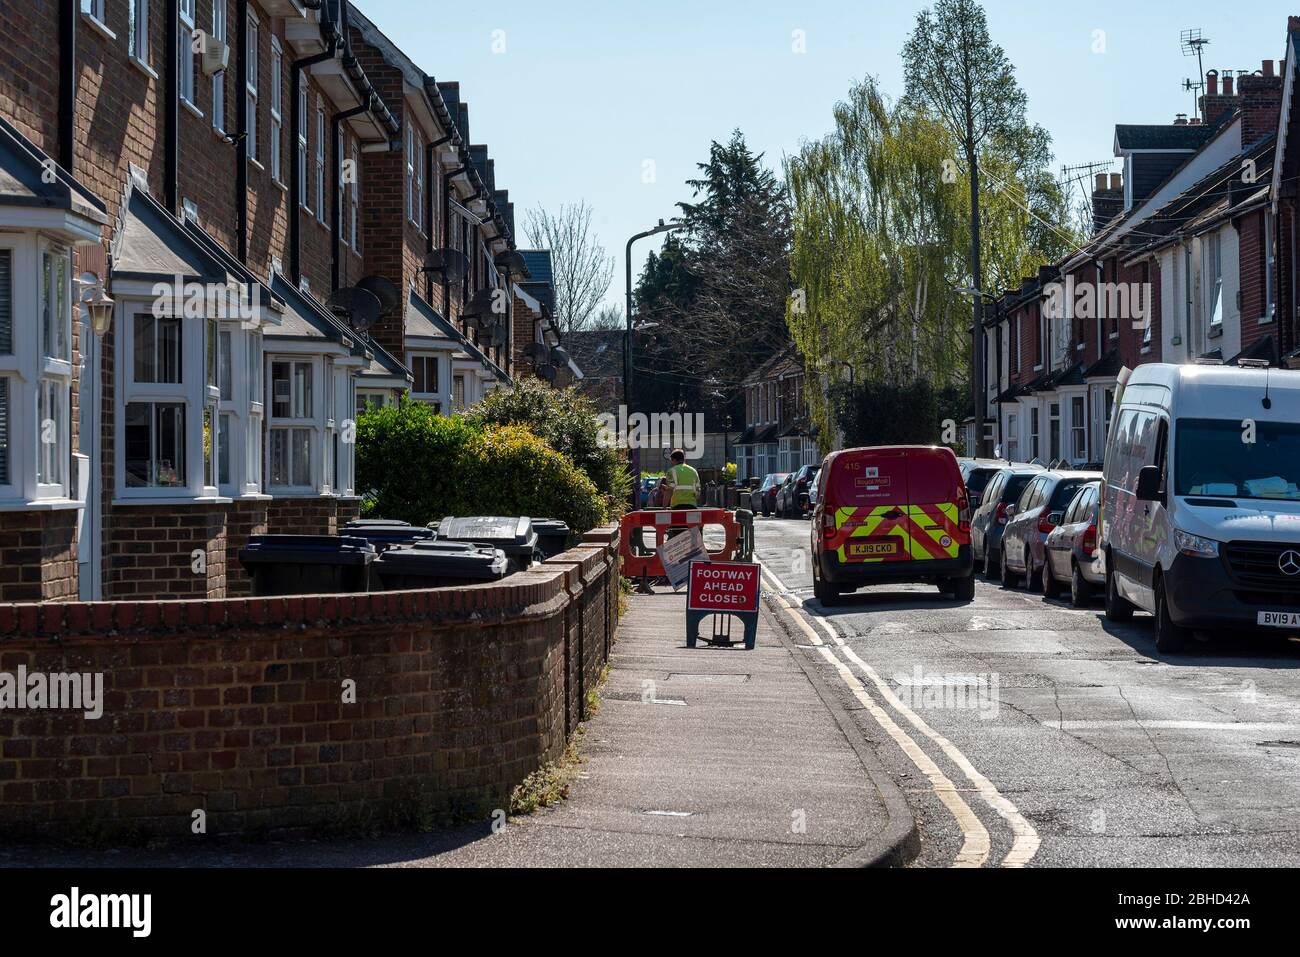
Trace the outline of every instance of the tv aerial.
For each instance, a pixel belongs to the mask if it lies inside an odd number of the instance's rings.
[[[1192,81],[1185,78],[1183,85],[1185,90],[1198,91],[1204,88],[1205,74],[1203,63],[1203,53],[1204,47],[1210,44],[1210,40],[1204,37],[1200,28],[1192,28],[1180,31],[1180,44],[1182,52],[1185,57],[1196,56],[1198,63],[1198,81]],[[1193,117],[1200,119],[1199,102],[1194,92],[1194,104]]]

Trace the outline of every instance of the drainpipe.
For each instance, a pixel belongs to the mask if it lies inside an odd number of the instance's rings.
[[[428,145],[426,159],[426,193],[428,209],[428,226],[426,240],[426,255],[434,252],[434,239],[433,220],[434,200],[433,195],[435,162],[434,161],[436,150],[454,138],[449,134]],[[431,273],[425,273],[426,285],[426,301],[432,305],[433,291],[433,282]]]
[[[303,124],[308,118],[301,115],[299,107],[302,81],[301,71],[312,66],[334,59],[339,48],[337,35],[329,41],[328,48],[322,53],[293,61],[290,71],[290,99],[291,107],[290,142],[293,153],[291,168],[289,204],[289,228],[290,276],[296,287],[301,284],[301,209],[302,171],[299,161],[299,142]],[[245,5],[248,0],[240,0]]]
[[[59,163],[72,177],[75,154],[75,118],[77,98],[77,23],[79,8],[77,0],[62,0],[59,11],[60,49],[59,69],[60,74],[58,126],[59,130]]]
[[[164,29],[166,57],[164,93],[164,169],[164,192],[166,205],[173,215],[178,215],[180,210],[179,181],[179,130],[180,116],[179,93],[179,2],[168,2]]]
[[[342,152],[343,140],[341,133],[343,123],[355,116],[370,112],[374,107],[374,97],[372,93],[362,105],[349,110],[333,114],[332,121],[332,141],[334,145],[335,159],[332,169],[332,199],[333,205],[332,228],[332,290],[340,289],[341,277],[342,207],[340,197],[341,173],[344,157]]]

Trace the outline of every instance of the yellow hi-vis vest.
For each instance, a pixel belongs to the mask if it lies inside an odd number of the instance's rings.
[[[685,464],[671,466],[667,474],[672,487],[672,494],[670,506],[686,505],[691,506],[697,505],[700,483],[698,472],[692,466]]]

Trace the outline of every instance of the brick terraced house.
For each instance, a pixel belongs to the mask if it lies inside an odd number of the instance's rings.
[[[0,601],[238,596],[250,587],[235,556],[249,535],[267,532],[330,533],[359,512],[351,431],[357,412],[405,394],[450,413],[508,382],[527,344],[545,340],[545,309],[526,315],[537,297],[519,284],[529,276],[513,239],[513,207],[485,147],[472,143],[458,84],[433,81],[345,0],[52,0],[0,5],[0,37],[8,52],[0,63]]]
[[[1290,19],[1286,61],[1264,61],[1260,70],[1236,77],[1209,71],[1197,121],[1180,116],[1170,125],[1117,125],[1114,148],[1124,173],[1098,175],[1093,198],[1095,233],[1082,248],[1002,295],[986,322],[989,390],[985,434],[1002,456],[1013,460],[1094,464],[1102,461],[1119,371],[1149,362],[1237,363],[1252,361],[1295,367],[1299,342],[1293,289],[1295,269],[1294,185],[1286,175],[1286,142],[1294,141],[1292,93],[1299,64],[1300,19]]]

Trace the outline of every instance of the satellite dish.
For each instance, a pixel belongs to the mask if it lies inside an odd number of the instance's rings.
[[[461,316],[463,320],[473,321],[477,328],[485,329],[489,323],[495,321],[500,315],[494,311],[496,300],[493,289],[484,288],[475,292],[462,309]]]
[[[357,288],[365,290],[376,296],[380,302],[383,315],[389,315],[396,311],[401,304],[401,297],[397,286],[385,277],[378,275],[372,275],[361,279],[357,284]]]
[[[497,255],[494,259],[494,264],[498,270],[513,277],[527,278],[529,274],[526,264],[522,255],[516,250],[507,249]]]
[[[558,375],[558,371],[554,366],[548,365],[541,365],[536,370],[536,375],[550,383],[554,383]]]
[[[443,249],[433,251],[427,256],[423,270],[438,275],[443,282],[450,284],[461,282],[467,274],[469,265],[468,260],[460,251],[453,249]]]
[[[353,330],[363,332],[372,327],[379,319],[383,311],[381,301],[374,293],[358,287],[344,287],[331,294],[326,303],[334,315],[347,321]]]
[[[569,360],[569,356],[566,350],[559,346],[550,349],[550,359],[552,363],[558,366],[567,366]]]
[[[550,358],[550,350],[543,343],[533,342],[525,346],[523,350],[525,356],[539,364],[544,363],[548,363]]]

